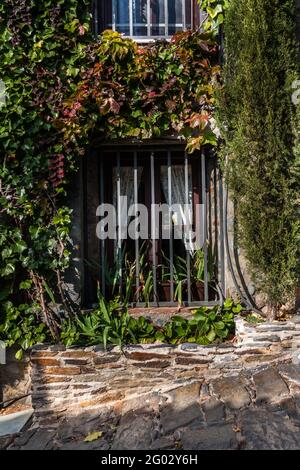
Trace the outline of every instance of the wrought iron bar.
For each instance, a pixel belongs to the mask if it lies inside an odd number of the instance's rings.
[[[168,0],[164,0],[164,8],[165,24],[165,36],[168,37],[169,35],[169,28],[168,11]]]
[[[135,245],[135,251],[136,273],[135,272],[136,279],[136,293],[140,292],[139,291],[139,276],[140,272],[139,267],[139,241],[137,237],[137,232],[138,226],[137,222],[138,202],[138,167],[137,156],[137,152],[134,152],[134,197],[135,215],[135,219],[136,223],[135,228],[136,232]]]
[[[182,0],[182,29],[185,30],[186,28],[186,4],[185,0]]]
[[[116,31],[116,0],[113,0],[112,3],[112,30],[115,31]]]
[[[121,214],[121,183],[120,160],[120,152],[118,152],[117,155],[117,222],[118,227],[117,232],[118,236],[117,237],[117,260],[119,280],[119,291],[121,295],[122,289],[122,237]]]
[[[155,205],[156,201],[155,194],[155,167],[154,154],[152,151],[150,156],[151,176],[151,228],[152,250],[152,261],[153,283],[153,292],[154,302],[158,302],[157,291],[157,257],[156,227]]]
[[[173,234],[172,211],[172,168],[171,153],[172,152],[168,151],[168,191],[169,213],[169,248],[170,270],[170,300],[173,301],[174,299],[174,251]]]
[[[150,0],[147,0],[147,36],[150,37],[151,35],[151,9]]]
[[[225,278],[225,256],[224,233],[224,201],[223,186],[223,182],[221,172],[219,168],[218,173],[218,178],[219,200],[219,228],[220,250],[220,271],[221,287],[224,298],[225,296],[226,289]]]
[[[191,243],[190,237],[191,235],[191,217],[189,203],[189,173],[188,156],[185,152],[184,158],[184,162],[185,184],[185,217],[187,217],[184,229],[185,232],[184,235],[186,243],[186,252],[187,274],[187,285],[188,303],[192,302],[191,301],[191,271],[190,273],[191,265],[191,260],[189,248]],[[188,240],[186,237],[187,234],[186,231],[188,228]]]
[[[129,33],[132,38],[133,35],[133,0],[129,0]]]
[[[105,279],[105,241],[102,236],[100,242],[100,246],[101,266],[101,292],[104,297],[105,295],[106,282]],[[100,164],[100,204],[104,204],[104,177],[103,170],[104,172],[103,164],[103,160],[101,157]]]
[[[206,156],[203,151],[201,154],[201,178],[202,200],[202,204],[204,207],[203,229],[204,237],[203,251],[204,253],[204,300],[208,302],[208,258],[207,235],[207,205],[206,182]]]

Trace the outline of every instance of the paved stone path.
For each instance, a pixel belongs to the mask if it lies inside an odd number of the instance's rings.
[[[194,381],[177,387],[167,393],[157,393],[140,409],[134,410],[120,417],[115,410],[102,415],[97,411],[63,419],[56,428],[39,428],[31,427],[14,437],[0,439],[0,448],[13,449],[84,449],[113,450],[158,449],[168,450],[177,449],[192,450],[215,449],[300,449],[300,365],[285,362],[270,366],[263,366],[237,374],[213,379],[209,382]],[[102,433],[96,441],[84,442],[85,437],[92,432]]]

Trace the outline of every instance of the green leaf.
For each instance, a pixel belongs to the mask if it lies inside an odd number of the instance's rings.
[[[8,263],[1,271],[2,276],[9,276],[15,272],[15,267],[12,263]]]
[[[22,290],[27,290],[31,288],[32,284],[32,280],[24,280],[26,281],[22,281],[19,285],[19,289]]]
[[[216,337],[216,333],[212,328],[206,336],[209,342],[213,342],[215,339]]]
[[[46,281],[44,279],[43,284],[43,285],[47,293],[50,298],[51,302],[55,304],[55,299],[52,291]]]
[[[23,358],[23,349],[20,349],[16,352],[15,357],[17,360],[22,360]]]

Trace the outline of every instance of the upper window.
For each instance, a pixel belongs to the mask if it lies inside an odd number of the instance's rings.
[[[105,29],[111,29],[124,34],[125,36],[134,38],[141,41],[145,40],[161,38],[167,38],[173,35],[177,32],[194,28],[198,26],[199,7],[197,1],[193,0],[95,0],[94,5],[95,30],[97,34]]]

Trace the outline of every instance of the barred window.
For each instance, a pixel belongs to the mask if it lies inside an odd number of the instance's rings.
[[[94,19],[95,33],[98,34],[105,29],[111,29],[124,34],[125,36],[134,38],[140,41],[145,41],[160,38],[168,38],[177,32],[196,28],[199,24],[200,9],[196,0],[95,0],[94,5]]]
[[[86,262],[85,280],[86,284],[86,304],[91,305],[96,299],[97,284],[106,299],[119,295],[133,306],[175,306],[179,303],[188,306],[217,304],[221,301],[216,284],[224,291],[224,256],[222,180],[214,158],[204,154],[187,155],[180,144],[164,147],[148,145],[142,148],[105,145],[93,153],[85,164],[85,210],[86,216],[85,237],[86,241],[84,258]]]

